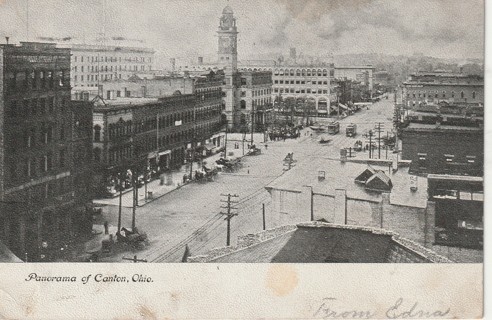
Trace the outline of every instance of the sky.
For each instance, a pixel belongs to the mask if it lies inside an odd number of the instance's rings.
[[[259,53],[265,54],[288,53],[289,47],[296,47],[298,53],[323,56],[351,53],[381,53],[395,55],[411,55],[418,52],[428,56],[453,59],[484,58],[484,0],[229,0],[0,0],[0,43],[8,35],[13,43],[27,40],[27,7],[29,7],[29,40],[36,40],[40,37],[75,37],[79,42],[93,38],[104,31],[107,36],[119,36],[131,39],[143,39],[146,46],[153,47],[160,56],[191,58],[199,56],[214,57],[217,49],[216,32],[222,10],[227,4],[231,6],[237,19],[239,59],[253,58]]]

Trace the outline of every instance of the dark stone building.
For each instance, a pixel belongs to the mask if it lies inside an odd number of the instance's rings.
[[[435,202],[435,243],[441,245],[481,249],[483,248],[483,210],[484,206],[483,177],[478,177],[447,175],[438,175],[430,174],[428,177],[428,189],[429,201]]]
[[[430,173],[441,174],[471,175],[478,176],[483,175],[484,144],[483,117],[483,107],[477,109],[469,105],[450,105],[444,101],[437,105],[419,105],[417,110],[408,113],[404,127],[401,131],[402,149],[402,158],[406,160],[412,160],[410,172],[417,174],[426,174]]]
[[[49,252],[66,243],[85,216],[84,201],[87,193],[75,188],[79,182],[78,178],[88,173],[74,161],[74,148],[79,149],[88,139],[78,134],[79,129],[74,128],[74,121],[79,122],[79,126],[88,124],[90,115],[87,108],[73,113],[70,101],[70,49],[56,48],[56,44],[28,42],[21,42],[20,45],[0,45],[0,199],[1,203],[0,218],[0,240],[20,257],[33,261],[48,259]]]

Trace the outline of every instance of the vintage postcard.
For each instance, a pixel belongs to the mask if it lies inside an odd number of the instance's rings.
[[[236,318],[371,319],[482,318],[483,312],[485,129],[485,4],[483,0],[139,0],[0,0],[0,271],[0,319],[180,319]]]

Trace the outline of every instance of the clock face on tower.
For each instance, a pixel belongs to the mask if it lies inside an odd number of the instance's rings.
[[[220,49],[225,50],[227,50],[231,48],[232,46],[232,42],[230,38],[221,38],[220,43]]]

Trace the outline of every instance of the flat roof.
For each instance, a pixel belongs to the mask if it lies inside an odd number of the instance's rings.
[[[484,181],[483,177],[471,176],[454,175],[434,174],[429,174],[427,177],[429,180],[434,179],[454,181],[456,180],[468,182],[482,182]]]
[[[437,131],[472,131],[476,132],[483,131],[483,128],[475,127],[460,126],[448,125],[441,125],[438,127],[434,124],[412,123],[410,123],[407,127],[402,130],[416,130]]]

